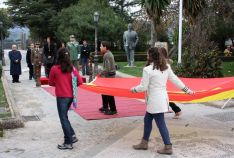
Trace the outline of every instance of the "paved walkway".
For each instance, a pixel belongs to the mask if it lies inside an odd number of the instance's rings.
[[[34,81],[28,80],[28,71],[25,62],[25,51],[22,51],[23,57],[22,65],[23,73],[20,77],[21,84],[11,84],[11,77],[8,72],[9,68],[9,62],[7,58],[6,63],[5,72],[7,75],[9,84],[15,100],[22,116],[34,116],[35,121],[25,121],[25,128],[4,131],[6,132],[4,138],[0,138],[0,158],[131,158],[161,158],[165,157],[178,158],[234,158],[234,108],[227,108],[223,110],[216,107],[199,104],[179,104],[183,111],[182,117],[177,120],[172,119],[173,114],[166,114],[166,119],[173,144],[174,152],[172,156],[157,155],[156,150],[163,144],[155,125],[149,143],[149,150],[145,151],[136,151],[132,149],[132,145],[138,143],[142,137],[143,117],[134,117],[103,120],[86,121],[72,111],[69,112],[70,119],[79,139],[78,143],[74,144],[74,150],[62,151],[56,148],[57,144],[62,142],[63,136],[57,112],[55,98],[50,95],[41,88],[36,88]]]

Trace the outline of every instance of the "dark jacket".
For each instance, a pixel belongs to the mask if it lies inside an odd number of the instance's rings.
[[[15,50],[14,52],[13,50],[9,52],[10,66],[10,75],[21,75],[21,61],[22,57],[20,51]]]
[[[90,52],[90,49],[88,45],[86,46],[83,45],[81,48],[81,58],[89,58],[91,50]]]
[[[45,65],[46,64],[53,64],[55,62],[56,54],[56,47],[54,43],[50,43],[50,46],[47,42],[44,46],[43,51],[43,56]],[[51,56],[51,58],[47,58],[50,56]]]
[[[28,67],[32,67],[33,65],[32,66],[31,56],[32,52],[31,54],[32,50],[30,49],[28,49],[26,55],[26,60]]]

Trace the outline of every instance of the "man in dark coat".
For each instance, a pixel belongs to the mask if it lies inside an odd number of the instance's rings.
[[[43,55],[44,61],[43,61],[45,68],[45,73],[46,77],[50,77],[49,76],[50,71],[56,60],[55,57],[56,59],[56,47],[54,43],[52,42],[50,37],[47,37],[47,43],[44,45],[43,50]]]
[[[17,50],[17,46],[16,45],[12,45],[12,51],[9,52],[10,66],[10,75],[12,75],[12,80],[13,78],[12,82],[15,83],[20,83],[19,79],[19,75],[21,75],[21,62],[22,56],[20,52],[20,51]]]
[[[29,80],[32,80],[33,76],[33,67],[31,59],[32,50],[34,49],[34,45],[35,44],[31,43],[30,47],[27,51],[26,58],[27,65],[29,69]]]
[[[88,65],[89,63],[90,49],[87,43],[88,42],[84,40],[83,42],[83,46],[81,48],[81,56],[82,70],[82,74],[84,77],[85,73],[87,75],[89,75],[89,65]]]

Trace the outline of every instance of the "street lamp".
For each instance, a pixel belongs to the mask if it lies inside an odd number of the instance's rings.
[[[92,81],[93,77],[95,77],[97,75],[98,71],[98,55],[97,44],[98,28],[99,16],[100,16],[99,12],[95,11],[97,12],[94,12],[94,16],[95,30],[95,48],[94,63],[94,70],[92,73],[92,67],[90,71],[90,76],[89,81]]]
[[[1,43],[0,56],[0,61],[2,65],[3,59],[3,38],[2,34],[3,30],[3,23],[4,22],[0,21],[0,33]]]

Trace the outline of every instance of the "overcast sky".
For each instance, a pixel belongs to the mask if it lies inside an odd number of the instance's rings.
[[[0,8],[6,8],[6,4],[5,6],[3,2],[6,2],[6,0],[5,0],[0,0]]]

